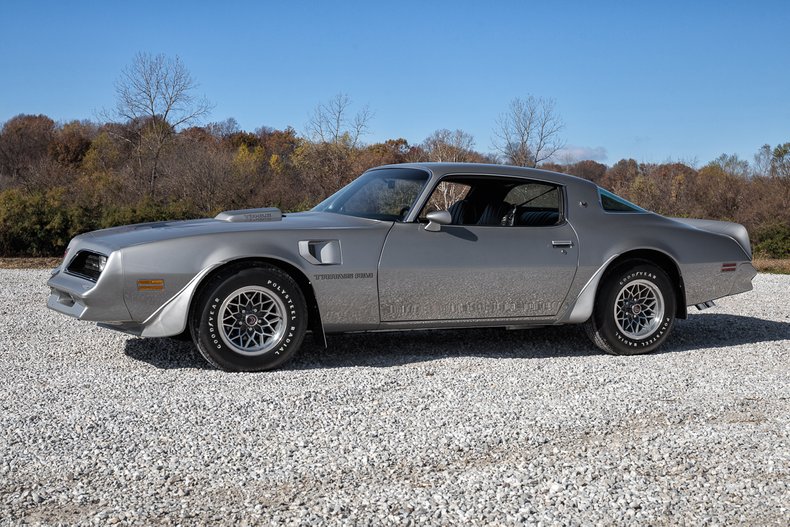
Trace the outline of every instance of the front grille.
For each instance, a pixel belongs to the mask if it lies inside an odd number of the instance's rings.
[[[106,264],[107,256],[89,251],[80,251],[72,260],[67,269],[68,273],[82,277],[92,281],[97,281]]]

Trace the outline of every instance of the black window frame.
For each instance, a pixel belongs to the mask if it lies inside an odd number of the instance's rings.
[[[454,227],[467,227],[524,228],[540,228],[561,226],[567,223],[567,187],[559,182],[545,180],[538,178],[528,178],[523,176],[496,174],[471,174],[457,173],[443,175],[432,187],[430,191],[424,197],[418,213],[414,218],[415,223],[424,224],[428,222],[424,217],[423,212],[430,202],[430,198],[441,183],[449,179],[459,183],[464,183],[464,180],[495,181],[507,181],[514,184],[502,196],[502,200],[517,186],[533,183],[555,187],[558,191],[558,208],[559,220],[553,225],[514,225],[510,226],[496,225],[480,225],[474,224],[450,225]],[[470,193],[474,192],[474,184]]]

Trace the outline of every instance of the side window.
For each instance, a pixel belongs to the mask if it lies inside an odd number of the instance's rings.
[[[420,214],[419,218],[422,222],[430,212],[441,210],[450,211],[453,225],[499,226],[505,227],[520,226],[546,226],[559,224],[561,215],[561,191],[558,186],[541,182],[532,182],[519,178],[493,177],[474,177],[464,176],[456,179],[442,181],[437,185]]]
[[[448,210],[453,212],[453,205],[466,198],[470,190],[471,186],[460,182],[442,181],[433,192],[429,200],[420,214],[420,218],[424,219],[430,212],[442,210]]]
[[[559,212],[559,192],[556,186],[540,183],[529,183],[514,187],[505,197],[505,201],[510,205],[535,209],[546,209]]]
[[[507,224],[514,226],[534,226],[534,227],[555,225],[560,222],[560,190],[558,186],[535,182],[519,185],[510,190],[504,200],[511,208]]]

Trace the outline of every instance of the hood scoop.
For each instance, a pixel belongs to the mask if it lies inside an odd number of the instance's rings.
[[[281,210],[275,207],[263,208],[227,211],[219,213],[215,218],[217,220],[232,222],[253,222],[276,221],[280,221],[283,216]]]

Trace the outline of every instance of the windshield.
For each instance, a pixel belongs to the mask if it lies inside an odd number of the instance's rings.
[[[402,221],[414,203],[428,179],[428,173],[420,169],[380,169],[367,172],[316,206],[312,210],[387,221]]]

